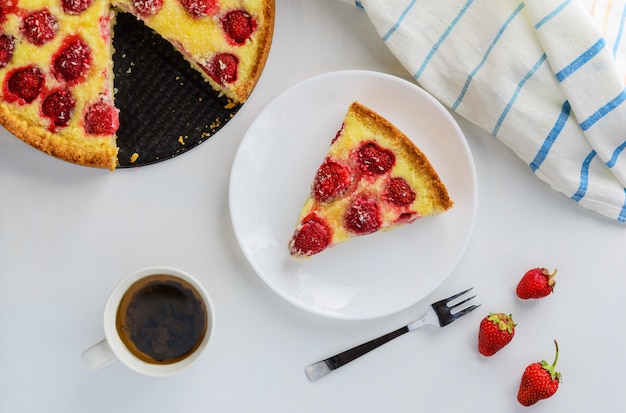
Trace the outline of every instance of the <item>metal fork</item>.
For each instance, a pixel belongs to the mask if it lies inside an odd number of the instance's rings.
[[[480,304],[467,307],[456,312],[451,312],[476,297],[475,295],[456,303],[448,304],[465,294],[469,292],[473,288],[470,288],[459,293],[434,303],[429,307],[427,313],[424,317],[394,331],[323,360],[310,365],[305,368],[306,376],[312,381],[316,380],[339,368],[361,356],[406,333],[426,325],[430,325],[440,327],[444,327],[456,320],[472,311],[480,306]]]

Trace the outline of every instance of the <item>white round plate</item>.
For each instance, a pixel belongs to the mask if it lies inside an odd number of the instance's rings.
[[[242,139],[232,166],[229,191],[231,219],[237,239],[248,261],[263,281],[280,296],[300,308],[322,316],[341,319],[369,319],[391,314],[413,305],[431,293],[454,269],[464,252],[473,229],[477,205],[476,174],[471,154],[462,132],[452,117],[438,101],[414,84],[390,75],[367,71],[339,71],[316,76],[291,88],[279,96],[258,115]],[[371,108],[396,125],[425,153],[440,176],[455,204],[452,209],[441,215],[419,219],[410,225],[353,239],[305,260],[293,260],[288,251],[288,245],[314,176],[343,120],[348,107],[355,100]]]

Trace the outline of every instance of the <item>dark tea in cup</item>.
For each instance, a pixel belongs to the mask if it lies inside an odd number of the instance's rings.
[[[209,318],[205,304],[200,293],[187,281],[173,275],[160,274],[143,277],[130,286],[123,296],[117,309],[116,320],[116,329],[123,343],[134,356],[146,362],[154,364],[166,364],[175,363],[191,355],[202,342],[208,328]]]

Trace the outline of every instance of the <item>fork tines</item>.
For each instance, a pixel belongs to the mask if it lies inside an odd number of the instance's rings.
[[[459,293],[434,303],[431,305],[440,317],[440,321],[442,321],[441,316],[445,314],[446,318],[445,325],[465,315],[479,307],[480,304],[470,306],[456,312],[451,311],[465,304],[477,296],[476,295],[466,298],[458,302],[448,305],[448,304],[472,290],[473,286]]]

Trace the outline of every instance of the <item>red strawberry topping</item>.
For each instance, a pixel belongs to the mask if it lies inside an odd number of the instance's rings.
[[[239,60],[235,55],[228,53],[218,53],[209,62],[205,69],[208,75],[216,82],[220,85],[224,85],[236,81]]]
[[[62,89],[54,91],[47,96],[42,103],[41,109],[43,116],[49,118],[51,121],[51,129],[54,131],[55,127],[66,126],[71,116],[76,103],[71,94],[68,90]]]
[[[162,9],[163,5],[163,0],[133,0],[133,4],[136,11],[141,17],[149,17],[156,14]]]
[[[36,45],[42,45],[54,38],[58,30],[58,20],[46,9],[39,10],[29,13],[23,20],[22,32],[28,41]]]
[[[401,206],[407,206],[412,204],[416,200],[416,195],[406,181],[400,177],[394,177],[389,180],[383,194],[383,198],[394,205]]]
[[[316,254],[327,248],[331,241],[332,236],[331,231],[327,224],[320,218],[314,214],[310,214],[302,220],[302,224],[296,233],[295,233],[290,245],[290,253],[295,256],[308,256]]]
[[[385,173],[391,169],[395,163],[395,155],[389,150],[382,148],[375,142],[366,142],[358,150],[357,156],[360,167],[363,173],[371,175],[380,175]]]
[[[379,207],[377,203],[374,200],[359,196],[352,204],[346,213],[344,219],[344,223],[347,230],[355,234],[360,235],[370,234],[379,230],[382,224]]]
[[[345,126],[346,125],[342,123],[341,127],[336,133],[334,137],[331,142],[331,145],[335,143],[335,141],[339,138],[342,133]]]
[[[219,11],[219,7],[217,4],[217,0],[180,0],[180,2],[187,11],[190,14],[194,17],[197,18],[209,15],[213,15]]]
[[[8,14],[15,13],[17,10],[17,0],[0,0],[0,23],[4,23]]]
[[[352,183],[352,174],[349,167],[327,157],[319,168],[314,179],[312,186],[312,195],[317,201],[324,202],[330,201],[344,194]]]
[[[395,223],[410,223],[416,220],[419,216],[416,212],[404,212],[400,214],[400,216],[396,219]]]
[[[7,76],[4,87],[5,99],[8,101],[17,101],[22,104],[26,103],[30,103],[38,97],[44,85],[44,76],[41,70],[37,67],[32,65],[13,70]]]
[[[90,7],[94,0],[62,0],[62,5],[65,12],[72,15],[77,15],[84,11]]]
[[[232,10],[223,16],[220,20],[223,29],[229,40],[236,45],[242,45],[249,39],[257,27],[257,22],[250,14],[243,10]]]
[[[87,44],[78,36],[71,36],[64,40],[64,43],[53,58],[53,69],[58,80],[65,80],[68,84],[73,85],[84,79],[91,64],[91,50]]]
[[[119,112],[113,105],[102,100],[101,100],[88,107],[85,116],[85,131],[90,134],[99,135],[106,135],[115,133],[119,126]]]
[[[0,68],[6,67],[10,62],[12,58],[15,44],[15,39],[11,36],[4,34],[0,35]]]

